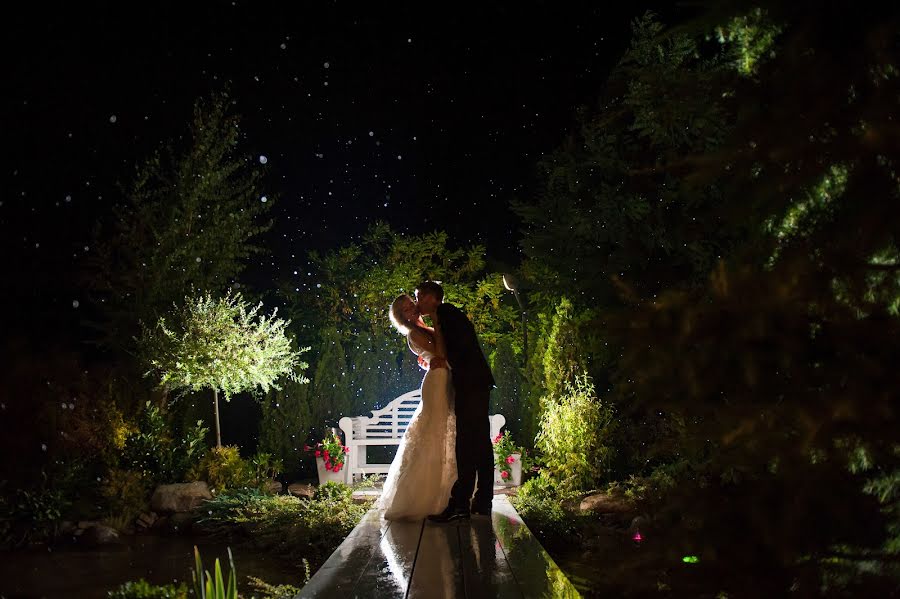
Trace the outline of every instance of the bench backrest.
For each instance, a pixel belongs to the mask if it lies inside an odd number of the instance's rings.
[[[339,426],[345,436],[344,442],[349,448],[344,476],[345,482],[351,483],[356,475],[387,473],[391,464],[369,464],[367,456],[367,448],[372,445],[399,445],[410,422],[421,401],[421,391],[418,389],[399,396],[383,408],[372,412],[370,416],[344,417],[340,419]],[[489,415],[491,440],[498,434],[505,423],[505,417],[501,414]]]
[[[407,428],[411,419],[421,400],[421,390],[415,390],[399,396],[382,409],[373,411],[371,416],[360,416],[351,418],[352,422],[352,433],[354,439],[401,439]]]

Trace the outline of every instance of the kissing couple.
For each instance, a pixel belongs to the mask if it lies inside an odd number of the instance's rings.
[[[379,503],[387,520],[417,520],[427,517],[430,521],[445,522],[468,518],[470,514],[490,515],[493,492],[494,464],[488,412],[490,391],[495,383],[471,321],[454,305],[443,303],[444,292],[440,284],[426,280],[415,289],[415,299],[406,294],[398,296],[390,306],[389,317],[395,328],[406,337],[410,350],[418,356],[419,364],[427,370],[421,389],[421,401],[413,415],[390,468]],[[430,316],[433,327],[426,326],[422,316]]]

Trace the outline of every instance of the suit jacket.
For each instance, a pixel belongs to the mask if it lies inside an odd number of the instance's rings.
[[[447,349],[447,358],[452,370],[452,375],[455,387],[464,389],[492,388],[495,384],[491,371],[480,345],[473,325],[461,310],[451,304],[441,303],[436,310]]]

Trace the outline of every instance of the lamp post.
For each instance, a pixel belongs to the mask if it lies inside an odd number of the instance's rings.
[[[503,273],[502,278],[504,286],[507,290],[512,291],[520,308],[522,321],[523,339],[523,357],[524,365],[527,365],[527,337],[526,312],[519,295],[518,291],[515,287],[511,276]]]

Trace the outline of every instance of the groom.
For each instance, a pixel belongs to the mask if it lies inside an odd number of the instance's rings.
[[[442,513],[429,516],[429,520],[437,522],[449,522],[454,520],[468,518],[470,514],[490,515],[493,492],[494,467],[488,414],[490,389],[496,384],[479,344],[473,324],[457,307],[443,302],[444,291],[438,283],[426,280],[416,288],[416,302],[420,313],[431,317],[443,335],[455,391],[457,480],[452,489],[448,506]]]

